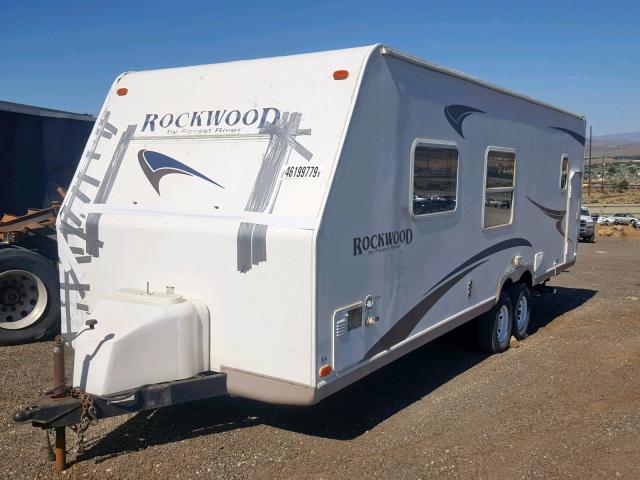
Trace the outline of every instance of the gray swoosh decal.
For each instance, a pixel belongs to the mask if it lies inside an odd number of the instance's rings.
[[[576,132],[566,128],[560,127],[551,126],[550,128],[567,134],[584,146],[586,141],[585,137],[581,135]]]
[[[465,118],[474,113],[485,113],[485,112],[475,108],[469,106],[463,105],[455,104],[453,105],[449,105],[444,108],[444,113],[447,120],[450,124],[463,139],[465,138],[462,129],[462,124]]]
[[[558,232],[564,237],[565,233],[563,229],[563,224],[564,218],[566,214],[566,210],[557,210],[551,209],[540,204],[535,201],[529,197],[527,197],[529,201],[533,204],[545,214],[556,221],[555,227]]]
[[[463,277],[484,263],[488,261],[488,258],[476,264],[467,268],[440,286],[428,295],[399,320],[365,355],[365,359],[370,358],[387,349],[392,347],[407,338],[420,321],[437,302],[443,296]]]
[[[481,259],[503,250],[514,247],[523,246],[532,247],[532,244],[524,238],[513,238],[498,243],[490,247],[489,247],[475,255],[448,274],[433,286],[425,295],[429,293],[441,283],[459,271]]]
[[[466,261],[444,277],[431,288],[425,295],[423,299],[406,314],[385,334],[373,346],[365,355],[364,359],[368,359],[408,338],[412,331],[433,306],[461,279],[466,275],[488,261],[490,255],[510,248],[522,246],[532,247],[531,243],[523,238],[513,238],[498,243],[483,250]]]

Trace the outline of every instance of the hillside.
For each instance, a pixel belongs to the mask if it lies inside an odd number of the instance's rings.
[[[595,136],[593,137],[592,154],[595,157],[604,155],[608,157],[617,156],[639,156],[636,158],[640,159],[640,132],[625,133]],[[587,154],[588,152],[588,142],[587,144]]]

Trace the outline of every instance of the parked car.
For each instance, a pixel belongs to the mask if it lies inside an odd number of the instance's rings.
[[[638,218],[633,215],[629,213],[615,213],[609,217],[612,221],[612,223],[622,225],[632,225],[638,222]]]
[[[605,226],[610,225],[612,225],[614,222],[612,218],[607,216],[599,216],[597,220],[597,224]]]
[[[578,236],[579,240],[582,240],[591,243],[595,242],[595,223],[591,216],[587,208],[582,207],[580,210],[579,231]]]

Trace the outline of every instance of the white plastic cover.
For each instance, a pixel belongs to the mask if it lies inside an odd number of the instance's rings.
[[[106,395],[145,385],[188,378],[209,369],[209,314],[205,306],[196,302],[186,300],[177,295],[150,293],[128,289],[116,293],[113,297],[98,302],[93,316],[98,322],[94,329],[83,332],[76,343],[73,385],[95,395]]]

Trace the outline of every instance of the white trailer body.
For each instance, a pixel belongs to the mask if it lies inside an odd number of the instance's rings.
[[[187,378],[203,371],[226,372],[228,393],[274,403],[310,405],[411,350],[492,308],[505,282],[522,280],[534,286],[575,262],[585,125],[584,118],[379,45],[295,56],[123,74],[112,86],[58,217],[63,332],[83,331],[87,319],[98,323],[75,340],[74,384],[95,395],[107,395],[144,385]]]

